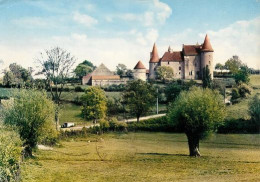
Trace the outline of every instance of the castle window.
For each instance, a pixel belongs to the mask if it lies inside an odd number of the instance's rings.
[[[209,62],[209,66],[211,64],[210,60]]]
[[[156,71],[156,68],[154,68],[154,71]]]
[[[195,62],[195,67],[197,67],[197,64]]]
[[[191,74],[192,76],[192,72],[191,70]]]
[[[169,66],[169,62],[168,60],[168,64]]]
[[[179,74],[180,76],[180,71]]]
[[[181,70],[181,67],[179,67],[179,70]]]

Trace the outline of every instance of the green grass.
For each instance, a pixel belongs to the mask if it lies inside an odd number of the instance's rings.
[[[76,139],[62,142],[62,147],[56,148],[52,151],[38,151],[35,158],[26,161],[22,166],[22,171],[23,181],[30,182],[45,182],[54,181],[61,182],[105,181],[109,182],[120,181],[128,182],[137,181],[156,181],[154,182],[180,181],[260,181],[260,135],[214,135],[209,139],[201,142],[200,147],[202,157],[198,158],[192,158],[188,156],[188,149],[187,140],[184,134],[150,133],[130,133],[126,134],[107,134],[100,136],[89,136],[88,138]],[[101,157],[101,159],[97,154],[96,146]]]
[[[92,122],[85,121],[81,116],[81,106],[79,106],[74,104],[68,103],[66,103],[61,105],[60,118],[60,124],[62,124],[66,122],[72,122],[78,124],[87,124],[87,125],[91,123],[92,125]]]
[[[249,116],[248,111],[248,105],[249,101],[253,98],[254,95],[259,94],[260,94],[260,75],[251,75],[250,78],[250,84],[253,89],[251,95],[247,97],[249,98],[244,99],[240,102],[236,104],[229,106],[227,106],[227,119],[234,119],[243,118],[247,119],[251,117]]]

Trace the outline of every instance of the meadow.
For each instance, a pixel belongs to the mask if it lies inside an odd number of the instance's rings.
[[[107,181],[107,182],[118,181],[130,182],[135,181],[155,181],[153,182],[181,181],[260,181],[260,134],[245,134],[241,135],[233,134],[223,135],[219,134],[213,135],[208,139],[201,142],[200,147],[202,156],[198,158],[188,157],[188,148],[186,136],[182,134],[158,133],[143,133],[110,133],[99,136],[95,135],[90,135],[85,138],[71,138],[61,142],[60,146],[47,151],[40,150],[35,154],[35,158],[26,161],[22,167],[22,176],[24,182],[60,182]]]

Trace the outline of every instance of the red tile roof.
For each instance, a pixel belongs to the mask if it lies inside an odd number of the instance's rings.
[[[135,69],[146,69],[142,62],[140,61],[139,61],[134,68]]]
[[[92,80],[120,80],[120,76],[118,75],[93,75],[92,78]]]
[[[182,52],[180,51],[176,52],[165,52],[162,58],[161,57],[161,61],[166,62],[170,61],[170,62],[174,61],[173,62],[183,61],[183,59]]]
[[[152,49],[150,61],[151,63],[155,63],[159,62],[159,58],[157,48],[155,43],[154,42],[153,51]]]
[[[209,52],[213,52],[214,51],[211,45],[208,35],[206,35],[202,48],[202,51]]]
[[[198,55],[200,51],[201,47],[201,45],[183,45],[183,51],[184,55],[190,56],[194,55]]]

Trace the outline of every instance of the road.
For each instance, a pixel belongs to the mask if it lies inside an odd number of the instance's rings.
[[[153,118],[161,117],[167,115],[165,114],[156,114],[158,115],[153,115],[142,117],[140,117],[140,121],[143,120],[145,120]],[[84,126],[80,125],[78,126],[67,128],[61,128],[61,130],[65,131],[78,130],[82,130],[82,129]],[[131,122],[135,122],[138,120],[135,118],[131,118],[133,119],[129,119],[118,121],[121,122],[127,122],[125,123]],[[99,126],[99,124],[91,124],[93,125],[89,125],[85,126],[86,127],[84,128],[89,128],[95,126]]]

